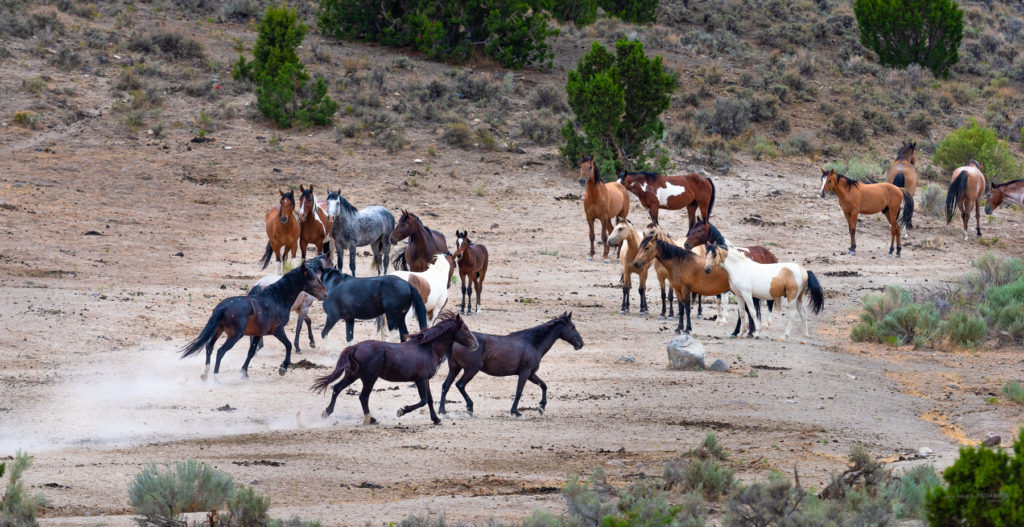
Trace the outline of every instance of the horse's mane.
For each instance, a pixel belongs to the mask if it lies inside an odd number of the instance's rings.
[[[349,276],[338,269],[334,267],[329,267],[322,270],[321,279],[322,283],[329,288],[328,282],[343,281]]]
[[[351,204],[348,200],[339,194],[341,193],[329,193],[328,199],[331,199],[331,195],[336,196],[343,210],[348,213],[357,213],[358,209]]]
[[[627,176],[632,175],[642,175],[648,181],[654,181],[661,175],[655,172],[627,172],[626,174]]]
[[[289,192],[282,195],[281,198],[282,199],[286,198],[290,201],[293,208],[295,207],[295,202],[294,193],[295,192],[290,190]]]
[[[852,187],[860,186],[860,182],[852,179],[842,174],[836,172],[837,179],[840,181],[845,181],[848,189]]]
[[[595,161],[591,159],[590,161],[593,167],[593,179],[595,184],[600,184],[603,180],[600,174],[599,166]]]
[[[278,280],[272,284],[263,287],[253,295],[248,296],[270,296],[276,299],[280,299],[284,296],[280,293],[284,290],[294,288],[296,284],[302,282],[301,273],[304,267],[303,265],[300,265],[286,273]]]
[[[696,256],[693,252],[677,246],[671,243],[661,240],[656,240],[658,248],[663,258],[678,260],[685,260]]]
[[[536,344],[545,336],[549,334],[551,329],[557,325],[565,323],[569,321],[568,314],[565,313],[553,319],[539,325],[512,333],[521,336],[532,344]]]
[[[421,332],[408,337],[407,342],[418,344],[426,344],[432,342],[451,330],[456,326],[461,323],[461,319],[458,319],[458,314],[448,311],[446,311],[439,316],[435,325]]]
[[[708,222],[709,236],[711,240],[719,245],[724,246],[728,245],[724,237],[717,228]]]
[[[904,160],[907,153],[916,149],[916,145],[912,144],[904,144],[898,151],[896,158],[896,160]]]
[[[1013,184],[1024,182],[1024,179],[1018,179],[1010,181],[1009,181],[1002,183],[997,183],[993,182],[992,185],[993,188],[997,188],[1007,186]]]

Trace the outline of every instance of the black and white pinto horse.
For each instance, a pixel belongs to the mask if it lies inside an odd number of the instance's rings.
[[[338,255],[337,264],[339,268],[343,265],[345,250],[349,250],[349,264],[351,275],[355,276],[356,247],[370,245],[373,252],[373,261],[378,275],[387,274],[391,243],[389,237],[395,226],[394,216],[385,208],[380,206],[370,206],[360,210],[351,205],[338,191],[328,191],[327,199],[327,214],[332,224],[331,235]]]

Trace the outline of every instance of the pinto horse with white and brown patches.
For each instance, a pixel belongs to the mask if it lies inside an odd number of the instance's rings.
[[[1008,201],[1019,206],[1024,207],[1024,179],[1018,179],[1013,181],[1000,184],[993,183],[986,198],[986,203],[985,210],[986,214],[991,215],[996,208],[998,208],[1003,201]]]
[[[986,179],[982,172],[982,166],[977,160],[971,160],[968,164],[954,170],[952,180],[947,191],[946,206],[947,225],[952,221],[954,208],[959,208],[963,224],[964,241],[968,240],[968,225],[971,206],[975,209],[976,223],[976,235],[981,237],[980,222],[980,205],[986,186]]]
[[[906,189],[912,199],[915,194],[918,183],[918,178],[916,170],[916,143],[904,143],[898,151],[895,160],[891,163],[886,175],[886,181],[900,188]],[[912,222],[907,228],[913,229]]]
[[[460,307],[460,312],[468,316],[472,313],[479,313],[482,287],[487,271],[489,258],[487,248],[481,244],[473,243],[468,237],[468,232],[456,230],[456,251],[454,255],[458,262],[458,268],[461,285],[462,301]],[[472,292],[475,287],[477,302],[475,312],[472,307]]]
[[[688,229],[693,227],[698,208],[703,218],[710,218],[715,200],[715,188],[711,179],[695,174],[669,176],[648,172],[622,172],[617,179],[629,191],[638,197],[641,203],[648,211],[653,222],[658,223],[659,209],[674,210],[686,208],[688,213]]]
[[[894,245],[896,250],[896,258],[900,257],[902,246],[902,234],[900,225],[908,229],[911,224],[914,208],[913,198],[906,189],[902,189],[889,183],[864,184],[837,173],[831,169],[827,171],[823,169],[821,177],[822,185],[819,195],[824,199],[826,191],[833,191],[837,196],[841,207],[847,220],[851,243],[848,254],[854,256],[856,249],[856,235],[857,219],[859,214],[873,214],[881,212],[890,223],[891,239],[889,256],[892,256]]]
[[[299,246],[302,259],[306,259],[307,245],[312,244],[317,248],[317,254],[325,254],[325,243],[329,250],[330,235],[332,226],[326,208],[326,202],[317,202],[312,185],[307,189],[300,185],[300,194],[297,213],[300,226],[300,235]]]
[[[613,229],[612,218],[627,219],[630,203],[628,191],[619,183],[614,181],[606,183],[602,180],[599,169],[591,156],[587,155],[582,158],[579,183],[585,187],[584,208],[589,230],[590,248],[588,260],[593,260],[595,252],[595,235],[593,221],[598,220],[601,224],[601,238],[604,245],[603,262],[608,263],[609,246],[607,242],[608,235]]]
[[[296,204],[293,190],[286,193],[279,190],[280,196],[279,204],[271,208],[266,214],[266,232],[269,240],[264,253],[260,261],[261,268],[265,269],[269,264],[272,254],[280,264],[280,273],[284,275],[284,262],[290,254],[293,259],[297,254],[301,228],[295,212]]]
[[[793,320],[792,310],[795,306],[804,325],[804,336],[809,337],[807,316],[803,301],[805,295],[809,296],[812,313],[820,313],[824,300],[823,292],[814,274],[795,263],[760,264],[748,258],[740,251],[721,246],[713,242],[707,245],[704,270],[708,275],[719,269],[724,269],[728,275],[729,287],[735,296],[744,302],[748,313],[752,313],[754,309],[753,298],[783,302],[787,307],[788,321],[782,341],[788,337]],[[758,339],[759,324],[757,320],[751,319],[752,330],[750,335]]]

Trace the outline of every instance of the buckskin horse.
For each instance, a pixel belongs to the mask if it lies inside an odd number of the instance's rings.
[[[629,212],[629,194],[619,182],[603,182],[599,169],[591,156],[587,155],[582,158],[579,183],[585,187],[584,208],[589,230],[590,250],[588,260],[593,260],[595,249],[594,245],[595,237],[593,221],[598,220],[601,224],[601,238],[604,245],[603,262],[608,263],[609,247],[607,241],[608,234],[613,230],[612,218],[626,219]]]
[[[651,172],[622,172],[617,179],[628,190],[638,197],[641,203],[648,211],[653,222],[658,223],[659,209],[674,210],[686,208],[688,213],[688,228],[692,228],[698,208],[703,218],[710,218],[715,200],[715,188],[711,179],[695,174],[667,176]]]
[[[947,225],[952,221],[954,208],[959,208],[963,222],[964,241],[968,240],[968,225],[971,206],[975,208],[976,222],[976,235],[981,237],[980,222],[980,204],[986,185],[986,180],[982,172],[982,166],[977,160],[971,160],[968,164],[954,170],[952,179],[947,192],[946,205]]]

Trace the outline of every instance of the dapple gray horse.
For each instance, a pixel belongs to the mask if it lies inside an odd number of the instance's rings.
[[[352,205],[341,195],[340,191],[329,191],[327,198],[327,213],[332,225],[331,235],[338,255],[337,264],[339,268],[343,265],[345,249],[348,248],[350,255],[349,265],[352,276],[356,276],[355,269],[356,248],[360,246],[371,245],[374,265],[379,275],[387,273],[391,243],[389,237],[395,226],[394,216],[385,208],[380,206],[372,206],[359,210]]]

